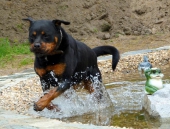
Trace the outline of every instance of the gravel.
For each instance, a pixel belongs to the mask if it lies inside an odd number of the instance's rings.
[[[22,81],[16,84],[17,85],[10,86],[2,90],[0,96],[0,106],[7,110],[13,110],[18,112],[19,113],[26,113],[30,107],[31,106],[32,106],[34,101],[38,101],[36,100],[43,95],[43,92],[40,85],[39,77],[37,76],[36,76],[23,81]],[[113,72],[111,68],[111,60],[101,61],[98,63],[103,77],[104,82],[111,82],[112,79],[116,77],[120,76],[126,72],[135,72],[137,69],[139,63],[142,62],[143,58],[143,55],[147,55],[145,54],[136,54],[138,55],[122,57],[119,62],[117,67],[115,71]],[[169,63],[169,58],[170,50],[159,50],[161,51],[150,52],[152,53],[147,53],[149,60],[153,66],[154,67],[159,65],[164,66],[168,65]]]

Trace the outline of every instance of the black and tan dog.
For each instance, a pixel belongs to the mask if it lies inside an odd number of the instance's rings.
[[[102,82],[101,75],[97,63],[97,57],[103,55],[108,54],[112,54],[112,69],[115,69],[120,57],[118,51],[115,47],[109,46],[103,46],[97,47],[92,49],[83,43],[76,40],[71,36],[65,32],[61,25],[62,24],[69,25],[70,23],[66,21],[58,20],[34,20],[30,18],[22,19],[30,22],[29,33],[30,50],[35,54],[35,59],[34,66],[35,72],[39,75],[43,91],[49,90],[49,91],[34,104],[34,110],[39,111],[43,110],[45,107],[49,109],[53,109],[54,107],[51,102],[53,99],[57,97],[72,86],[81,82],[84,82],[85,87],[90,93],[94,91],[93,87],[90,85],[94,82],[93,77],[97,76],[99,81]],[[50,90],[50,85],[51,86],[56,87]]]

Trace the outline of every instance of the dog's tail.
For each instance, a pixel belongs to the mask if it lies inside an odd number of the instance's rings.
[[[96,53],[97,57],[102,55],[111,54],[112,56],[112,68],[114,71],[119,61],[120,57],[119,51],[114,47],[112,46],[98,46],[100,47],[96,47],[92,49],[95,53]]]

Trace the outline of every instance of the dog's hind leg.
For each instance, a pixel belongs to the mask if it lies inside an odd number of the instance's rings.
[[[92,87],[92,82],[89,80],[85,80],[83,81],[84,83],[84,89],[89,90],[87,91],[91,94],[93,91],[94,93],[93,85]]]
[[[91,69],[90,74],[89,78],[90,76],[90,81],[93,83],[89,86],[91,86],[95,95],[98,101],[99,100],[100,102],[101,97],[102,99],[103,93],[101,85],[102,87],[101,83],[102,85],[102,79],[101,74],[98,68],[99,67],[93,67],[95,68]]]

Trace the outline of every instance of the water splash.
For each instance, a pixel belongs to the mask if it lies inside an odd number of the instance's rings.
[[[52,101],[53,103],[54,104],[59,106],[60,110],[59,112],[49,110],[45,108],[43,111],[37,112],[33,111],[33,107],[30,108],[29,113],[30,114],[47,117],[50,118],[56,118],[61,119],[69,117],[77,116],[85,114],[89,114],[93,113],[100,112],[106,108],[112,106],[112,103],[110,98],[106,90],[104,85],[99,81],[97,76],[95,77],[93,77],[94,82],[92,85],[94,89],[94,92],[90,94],[87,90],[84,89],[74,90],[73,87],[72,87],[64,92],[64,93]]]

